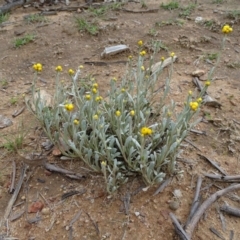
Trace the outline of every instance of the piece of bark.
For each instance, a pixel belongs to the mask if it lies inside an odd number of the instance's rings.
[[[240,182],[240,175],[227,175],[223,176],[223,175],[214,174],[204,173],[204,177],[205,175],[206,177],[214,179],[215,181],[228,182]]]
[[[9,189],[9,193],[13,194],[12,193],[14,192],[14,188],[16,173],[16,164],[14,160],[13,160],[12,164],[13,168],[12,173],[12,177],[11,184]]]

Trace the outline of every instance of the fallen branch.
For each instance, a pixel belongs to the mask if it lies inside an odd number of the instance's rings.
[[[217,181],[224,182],[240,182],[240,175],[225,175],[227,176],[213,174],[205,173],[204,172],[204,176],[209,177],[207,178],[211,178]]]
[[[9,202],[5,212],[4,217],[4,218],[2,219],[7,220],[11,212],[12,208],[12,207],[14,204],[16,200],[22,186],[22,185],[24,178],[27,166],[25,165],[27,164],[24,164],[21,170],[21,174],[17,185],[13,195],[12,196]]]
[[[197,184],[195,192],[194,198],[190,211],[188,218],[185,225],[186,227],[189,224],[193,216],[199,207],[200,205],[200,194],[199,196],[201,188],[202,180],[201,176],[199,176],[197,182]]]
[[[70,178],[77,179],[82,179],[86,178],[85,176],[78,173],[76,173],[72,171],[65,169],[62,168],[56,165],[51,164],[47,163],[44,163],[44,166],[47,170],[57,172],[62,173],[64,174]]]
[[[122,8],[121,10],[126,12],[135,13],[155,13],[159,11],[159,9],[155,9],[141,10],[133,10]]]
[[[73,238],[73,227],[72,227],[74,223],[78,220],[82,212],[83,211],[79,211],[74,217],[69,224],[69,240],[72,240]]]
[[[219,164],[214,161],[201,154],[197,153],[197,155],[201,157],[202,159],[206,160],[219,171],[223,174],[226,175],[227,175],[225,171],[218,165]]]
[[[23,0],[21,0],[19,1],[12,2],[4,5],[0,8],[0,15],[4,14],[11,11],[12,10],[21,6],[26,2]]]
[[[14,160],[13,159],[12,165],[13,169],[12,172],[12,176],[11,185],[9,189],[9,193],[13,194],[12,193],[14,192],[14,188],[16,173],[16,164]]]
[[[191,240],[191,239],[184,230],[183,228],[178,221],[174,214],[170,212],[170,214],[169,214],[172,220],[173,224],[175,228],[176,233],[177,233],[181,240]]]
[[[224,204],[224,205],[220,207],[220,210],[225,212],[231,215],[238,217],[240,217],[240,209],[238,208],[233,207],[229,206],[226,204]]]
[[[190,237],[190,240],[192,236],[196,226],[200,219],[204,213],[217,199],[226,194],[232,191],[234,191],[240,189],[240,184],[236,184],[228,187],[222,190],[220,190],[213,194],[206,200],[203,203],[198,209],[195,214],[192,218],[191,222],[185,227],[187,235]]]
[[[153,196],[157,195],[157,194],[162,192],[168,185],[172,179],[172,177],[169,178],[163,182],[155,192],[153,195]]]

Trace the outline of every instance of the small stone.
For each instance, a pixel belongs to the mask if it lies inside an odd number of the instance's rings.
[[[67,232],[69,230],[69,226],[66,226],[65,230],[66,229]]]
[[[194,77],[199,77],[205,74],[207,72],[204,70],[199,69],[193,72],[192,73],[191,75]]]
[[[135,212],[135,216],[137,217],[141,214],[139,212]]]
[[[169,204],[170,209],[175,211],[176,210],[178,209],[180,205],[178,201],[171,201]]]
[[[177,189],[176,188],[173,192],[174,196],[177,198],[181,198],[182,197],[182,193],[181,190]]]
[[[27,197],[23,196],[22,195],[21,200],[26,200],[26,198]]]
[[[13,123],[10,119],[3,115],[0,115],[0,129],[1,129],[11,126]]]
[[[42,212],[43,215],[49,215],[50,213],[50,209],[48,208],[43,208],[41,212]]]

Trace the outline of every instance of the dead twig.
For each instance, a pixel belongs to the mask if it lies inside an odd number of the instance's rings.
[[[173,224],[175,228],[176,233],[177,233],[181,240],[191,240],[191,237],[188,236],[186,232],[185,232],[183,228],[178,221],[174,214],[170,212],[169,214],[172,220]]]
[[[72,227],[74,223],[78,220],[82,212],[83,211],[79,211],[74,217],[69,224],[69,240],[72,240],[73,238],[72,234],[73,236],[73,228]]]
[[[200,205],[200,192],[202,183],[202,179],[201,176],[199,176],[197,182],[197,184],[195,192],[194,198],[190,211],[188,218],[186,222],[185,226],[187,226],[191,220],[193,216],[199,207]]]
[[[13,112],[15,113],[12,114],[12,118],[13,116],[14,118],[21,114],[25,109],[25,106],[20,109]]]
[[[240,184],[236,184],[228,187],[222,190],[220,190],[213,194],[206,200],[203,203],[198,209],[192,218],[191,222],[185,227],[187,235],[190,237],[190,240],[192,236],[196,226],[198,222],[207,209],[219,198],[224,195],[232,191],[234,191],[240,189]]]
[[[123,198],[123,201],[125,213],[127,215],[129,215],[130,205],[130,203],[131,195],[128,191]]]
[[[184,141],[185,141],[195,148],[196,149],[201,152],[201,149],[200,149],[194,144],[189,140],[188,139],[184,139]]]
[[[229,206],[226,204],[225,204],[221,206],[220,209],[220,210],[225,212],[231,215],[238,217],[240,217],[240,209],[238,208],[233,207]]]
[[[62,173],[71,178],[76,179],[82,179],[86,178],[85,176],[78,173],[76,173],[72,171],[70,171],[66,169],[64,169],[56,165],[50,164],[45,162],[44,165],[44,166],[47,170],[57,172]]]
[[[133,10],[122,8],[121,10],[126,12],[135,13],[155,13],[159,11],[159,9],[155,9],[141,10]]]
[[[227,175],[225,171],[218,165],[219,164],[214,161],[201,154],[198,153],[197,155],[201,157],[202,159],[206,160],[213,166],[222,173],[222,174]]]
[[[168,185],[171,181],[172,179],[172,177],[169,178],[163,182],[155,192],[153,195],[153,196],[157,195],[157,194],[162,192]]]
[[[226,239],[215,229],[216,228],[211,227],[210,226],[209,230],[221,239],[224,240]]]
[[[22,185],[24,178],[27,166],[25,165],[27,164],[23,164],[21,171],[21,173],[18,183],[14,192],[11,198],[5,211],[4,218],[4,220],[7,220],[11,212],[13,204],[14,204],[16,200],[22,186]]]
[[[11,195],[14,191],[14,187],[16,174],[16,164],[14,160],[12,162],[12,169],[13,167],[12,173],[12,177],[11,184],[9,190],[9,192]]]
[[[90,215],[86,212],[85,213],[89,218],[93,225],[97,233],[97,235],[100,235],[100,231],[98,227],[98,224],[95,222],[93,220]]]
[[[224,175],[218,175],[214,174],[204,173],[204,177],[205,175],[206,177],[214,179],[215,181],[226,182],[240,182],[240,175],[228,175],[222,176]]]

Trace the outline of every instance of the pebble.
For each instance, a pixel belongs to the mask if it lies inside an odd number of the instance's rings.
[[[171,201],[169,204],[170,209],[175,211],[176,210],[178,209],[180,205],[178,201]]]
[[[48,208],[43,208],[41,212],[42,212],[43,215],[49,215],[50,213],[50,209]]]

